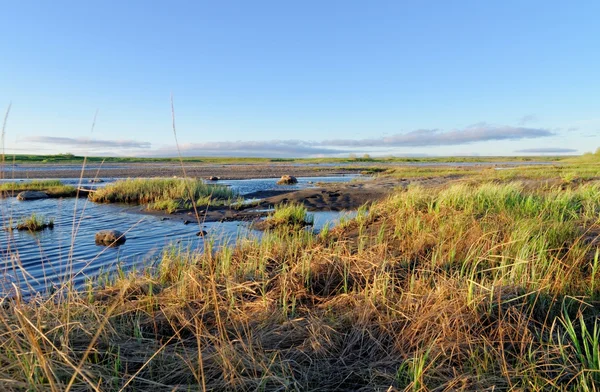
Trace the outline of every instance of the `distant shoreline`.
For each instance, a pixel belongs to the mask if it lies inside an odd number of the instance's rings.
[[[349,167],[345,168],[333,167],[322,167],[310,165],[300,167],[282,164],[225,165],[203,164],[184,165],[184,170],[180,164],[172,163],[122,163],[118,164],[112,163],[100,165],[93,163],[86,166],[82,177],[86,179],[95,178],[139,178],[162,177],[181,177],[185,176],[199,178],[217,177],[222,180],[228,180],[262,178],[273,178],[285,175],[291,175],[303,177],[312,177],[351,174],[355,174],[363,171],[365,167]],[[82,174],[82,168],[75,165],[53,164],[32,165],[27,164],[16,167],[12,170],[10,166],[4,166],[9,170],[0,171],[0,178],[7,179],[22,179],[79,178]]]
[[[16,164],[54,164],[58,163],[67,164],[76,164],[85,162],[92,163],[166,163],[184,163],[227,164],[252,164],[295,163],[313,164],[328,163],[363,163],[368,162],[373,163],[434,162],[457,163],[464,162],[483,163],[506,162],[528,162],[532,161],[543,162],[559,161],[576,157],[572,155],[502,156],[467,156],[405,157],[372,157],[367,154],[350,157],[297,158],[265,157],[185,157],[181,158],[173,157],[155,157],[151,158],[133,157],[111,157],[91,156],[87,157],[70,154],[42,155],[5,154],[3,161],[5,165]]]
[[[495,167],[521,165],[548,165],[562,163],[556,160],[544,159],[532,161],[517,157],[496,157],[489,160],[461,157],[454,161],[435,158],[410,159],[334,160],[296,159],[288,161],[274,160],[268,162],[263,159],[241,159],[237,160],[212,159],[205,161],[184,160],[183,163],[175,160],[135,162],[124,161],[120,162],[115,161],[105,162],[89,159],[83,167],[83,162],[39,162],[5,161],[0,167],[0,179],[44,179],[79,178],[83,174],[83,178],[136,178],[185,176],[199,178],[217,177],[222,180],[276,178],[286,174],[301,177],[311,177],[353,174],[371,174],[383,171],[395,166],[468,166]]]

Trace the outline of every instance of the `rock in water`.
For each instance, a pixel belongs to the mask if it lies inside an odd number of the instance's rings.
[[[39,191],[22,191],[24,192],[20,192],[17,196],[17,199],[21,201],[35,200],[48,198],[48,196],[45,192]]]
[[[220,177],[214,176],[210,176],[206,179],[209,181],[216,181],[220,180]]]
[[[126,239],[125,235],[119,231],[115,230],[103,230],[105,231],[100,231],[95,234],[95,242],[97,245],[112,246],[117,246],[125,243]]]
[[[288,175],[283,175],[277,182],[278,185],[290,185],[298,183],[298,181],[296,178],[296,177]]]

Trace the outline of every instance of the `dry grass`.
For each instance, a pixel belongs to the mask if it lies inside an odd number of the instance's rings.
[[[271,231],[260,240],[243,240],[234,248],[212,249],[209,240],[203,253],[189,253],[175,248],[166,250],[159,265],[143,273],[114,279],[110,284],[77,292],[59,289],[51,298],[4,298],[0,312],[0,381],[4,390],[62,391],[113,390],[187,391],[192,390],[296,390],[301,391],[482,390],[594,390],[599,381],[597,305],[600,298],[598,268],[600,184],[590,183],[566,189],[529,190],[519,183],[463,185],[435,190],[416,188],[397,193],[347,224],[318,236],[305,231]]]

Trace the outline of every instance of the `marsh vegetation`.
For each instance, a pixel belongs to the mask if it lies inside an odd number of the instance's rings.
[[[14,195],[23,191],[43,191],[50,197],[71,197],[76,195],[76,187],[65,185],[60,180],[38,180],[40,181],[20,182],[12,182],[0,183],[0,195]]]
[[[7,227],[10,230],[17,229],[15,230],[34,232],[40,231],[48,228],[51,229],[54,227],[54,219],[47,219],[43,216],[39,215],[33,212],[30,216],[26,217],[20,219],[14,228],[10,221]]]
[[[313,215],[309,214],[307,208],[301,204],[291,202],[289,203],[283,203],[275,206],[274,211],[267,216],[264,220],[256,223],[255,226],[262,230],[268,229],[285,228],[293,230],[297,230],[313,224]]]
[[[7,159],[7,163],[16,163],[21,164],[25,163],[40,164],[67,163],[81,163],[85,162],[100,163],[166,163],[171,162],[178,163],[182,161],[188,163],[242,164],[263,163],[332,163],[355,162],[433,163],[438,162],[444,163],[449,162],[459,163],[464,162],[496,162],[517,161],[528,162],[559,161],[571,157],[559,156],[529,156],[511,157],[481,156],[433,157],[373,157],[366,154],[357,155],[350,153],[348,157],[336,158],[272,158],[222,157],[201,157],[161,158],[119,157],[88,157],[80,156],[69,153],[62,154],[40,155],[16,154]]]
[[[189,209],[195,206],[205,206],[233,201],[236,195],[227,186],[209,185],[198,179],[158,179],[130,179],[117,181],[95,191],[89,196],[92,201],[103,203],[122,203],[145,204],[150,209],[166,211],[170,213],[180,209]]]
[[[599,343],[600,339],[600,183],[592,175],[595,169],[583,167],[579,178],[574,165],[566,173],[564,168],[543,169],[553,181],[546,181],[534,171],[528,179],[543,179],[534,183],[496,171],[499,177],[466,176],[437,187],[410,186],[399,190],[342,224],[316,235],[308,231],[273,227],[260,239],[241,240],[234,247],[214,247],[209,239],[201,253],[175,247],[166,249],[155,267],[129,274],[120,274],[83,290],[73,290],[66,284],[49,297],[4,298],[0,313],[0,371],[8,389],[49,390],[288,390],[594,390],[600,379]],[[271,217],[294,222],[306,221],[299,206],[281,206]],[[139,192],[136,202],[155,202],[163,197],[161,191]]]

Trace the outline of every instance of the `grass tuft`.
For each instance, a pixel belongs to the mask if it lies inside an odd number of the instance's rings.
[[[48,228],[52,229],[54,227],[54,223],[53,219],[46,220],[43,216],[40,216],[34,213],[33,213],[28,217],[24,218],[17,224],[16,229],[21,231],[26,230],[32,232],[40,231]]]
[[[231,200],[236,196],[227,186],[207,185],[202,180],[192,179],[129,179],[115,182],[90,194],[90,199],[95,202],[110,203],[125,203],[148,204],[150,209],[162,210],[173,212],[181,208],[190,208],[194,205],[203,206],[216,202],[222,202]]]
[[[62,182],[58,180],[45,180],[41,181],[21,182],[11,182],[0,184],[0,192],[12,193],[16,193],[29,190],[40,191],[44,191],[51,197],[70,197],[75,196],[76,190],[74,187],[62,184]]]
[[[296,203],[285,203],[275,206],[274,212],[269,215],[265,220],[260,222],[257,227],[261,229],[271,229],[279,227],[296,228],[300,228],[312,225],[313,223],[313,216],[309,213],[304,205]]]

